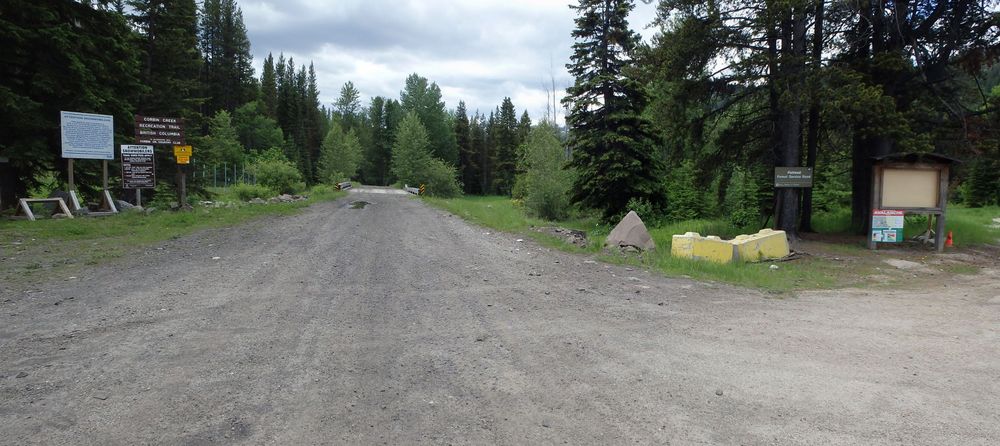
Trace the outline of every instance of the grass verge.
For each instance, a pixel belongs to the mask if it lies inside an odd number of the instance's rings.
[[[335,199],[347,194],[321,186],[310,191],[308,200],[296,202],[259,205],[236,203],[225,206],[199,206],[189,212],[156,211],[149,214],[142,212],[128,212],[106,217],[87,217],[71,219],[41,219],[37,221],[15,220],[0,220],[0,282],[11,285],[33,280],[43,274],[70,273],[85,265],[95,265],[121,256],[135,249],[169,239],[175,239],[199,230],[233,226],[267,216],[294,214],[313,203]]]
[[[736,227],[722,220],[694,220],[667,224],[649,229],[658,249],[640,256],[625,257],[601,252],[601,247],[611,227],[599,224],[597,218],[579,217],[563,222],[550,222],[529,216],[509,198],[471,196],[451,199],[424,198],[426,202],[479,225],[501,231],[515,233],[534,239],[547,246],[573,252],[595,253],[601,261],[638,266],[661,272],[669,276],[679,276],[702,280],[722,282],[780,293],[800,290],[837,288],[851,286],[894,286],[913,278],[886,270],[881,256],[865,249],[862,239],[836,243],[809,242],[808,251],[817,253],[789,262],[742,263],[725,265],[675,258],[670,255],[672,236],[690,231],[730,238],[739,234],[757,232],[753,229]],[[956,246],[962,233],[966,244],[995,243],[1000,231],[988,228],[991,219],[1000,216],[1000,208],[973,209],[953,208],[949,212],[948,228],[956,233]],[[532,229],[545,226],[556,226],[580,230],[587,233],[590,247],[581,249]],[[850,213],[818,214],[813,225],[821,232],[834,233],[849,230]],[[907,221],[907,228],[915,233],[926,226],[926,221]],[[960,267],[949,266],[945,272],[963,273]]]

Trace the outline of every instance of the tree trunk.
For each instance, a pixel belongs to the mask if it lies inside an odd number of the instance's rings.
[[[783,20],[781,24],[782,48],[780,56],[779,73],[771,73],[772,81],[783,81],[786,90],[783,98],[777,102],[778,109],[775,115],[777,119],[775,129],[778,141],[776,163],[776,167],[799,167],[801,163],[802,135],[802,107],[798,101],[804,89],[802,71],[805,61],[805,37],[806,17],[804,9],[791,9],[787,20]],[[784,231],[792,241],[798,239],[798,232],[800,208],[800,188],[782,188],[776,190],[776,228]]]
[[[807,154],[806,167],[813,168],[814,176],[818,149],[820,122],[820,104],[818,96],[814,94],[812,98],[809,111],[807,141]],[[822,63],[823,37],[824,0],[816,1],[814,28],[812,47],[812,72],[818,72]],[[801,232],[814,232],[811,223],[813,211],[813,188],[805,188],[803,192],[802,207],[802,215],[800,227]],[[815,175],[813,186],[815,187]]]

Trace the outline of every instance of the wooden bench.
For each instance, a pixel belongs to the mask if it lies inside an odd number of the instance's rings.
[[[35,199],[19,199],[19,212],[23,212],[29,221],[35,221],[36,219],[30,207],[29,203],[53,203],[57,204],[62,212],[55,213],[52,215],[63,215],[68,218],[74,218],[67,206],[65,202],[62,198],[39,198]]]

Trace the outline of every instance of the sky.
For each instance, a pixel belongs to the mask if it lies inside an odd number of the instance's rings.
[[[297,66],[312,61],[315,65],[322,103],[329,107],[336,99],[344,83],[351,80],[361,93],[363,105],[376,95],[398,98],[407,76],[415,72],[439,85],[448,109],[454,109],[460,100],[465,101],[470,114],[477,110],[486,114],[509,96],[520,114],[525,109],[536,123],[546,112],[547,94],[554,76],[558,99],[573,82],[565,68],[571,53],[575,12],[568,7],[569,0],[239,0],[251,43],[257,76],[268,53],[294,58]],[[648,39],[653,33],[647,26],[655,16],[655,6],[638,0],[630,19],[632,28]]]

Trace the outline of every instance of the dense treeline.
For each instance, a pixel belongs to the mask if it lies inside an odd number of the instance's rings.
[[[657,2],[656,36],[642,43],[626,20],[634,5],[630,0],[579,0],[569,70],[575,80],[563,100],[567,128],[560,128],[549,115],[536,124],[507,97],[492,110],[469,110],[464,103],[445,105],[439,85],[415,73],[403,80],[398,98],[379,96],[368,99],[349,81],[329,108],[321,103],[314,65],[280,55],[268,55],[256,76],[242,14],[234,0],[155,0],[93,1],[13,0],[0,4],[0,119],[1,186],[5,206],[47,181],[66,181],[65,165],[59,157],[58,110],[114,114],[117,142],[130,143],[134,114],[183,117],[195,152],[195,188],[208,185],[197,171],[216,164],[244,166],[264,188],[247,192],[261,194],[294,191],[313,184],[354,179],[368,184],[425,183],[432,194],[503,194],[522,201],[535,214],[560,219],[575,210],[597,210],[609,221],[628,209],[640,209],[647,219],[677,220],[724,216],[741,226],[774,225],[791,233],[811,230],[811,212],[852,209],[856,228],[862,229],[869,209],[871,157],[897,152],[935,152],[965,160],[953,176],[954,199],[973,206],[1000,203],[1000,64],[1000,16],[986,0],[843,2],[795,0],[777,2],[664,0]],[[774,166],[814,166],[815,188],[802,190],[771,187]],[[176,170],[168,149],[157,151],[163,192],[170,191]],[[95,167],[84,162],[77,173],[84,185],[97,184]]]
[[[811,211],[851,207],[855,227],[863,228],[870,206],[872,157],[898,152],[935,152],[965,160],[955,184],[963,184],[955,198],[975,206],[1000,200],[998,177],[975,173],[995,170],[998,158],[997,67],[990,68],[1000,54],[1000,17],[988,1],[918,1],[832,2],[808,0],[773,2],[660,0],[655,25],[660,31],[650,44],[637,49],[635,78],[646,85],[651,103],[645,111],[659,126],[659,156],[675,165],[685,163],[700,174],[693,177],[698,190],[712,191],[707,203],[720,203],[728,215],[724,198],[733,178],[749,174],[755,181],[760,204],[757,215],[775,215],[777,227],[794,233],[799,227],[810,231]],[[817,177],[814,190],[776,189],[769,186],[774,166],[815,166]],[[711,209],[699,209],[695,214],[711,213]]]
[[[457,110],[448,110],[437,84],[415,73],[406,78],[398,98],[375,97],[363,105],[361,94],[350,81],[344,85],[336,102],[329,109],[321,103],[314,66],[281,55],[268,55],[257,78],[242,13],[235,0],[206,0],[200,6],[193,0],[69,1],[65,0],[13,1],[0,4],[0,54],[4,61],[0,100],[3,122],[0,146],[3,202],[6,207],[29,191],[66,186],[66,164],[60,156],[58,111],[67,110],[114,115],[117,143],[132,143],[132,124],[135,114],[184,118],[188,143],[195,147],[194,164],[185,167],[196,192],[211,184],[211,168],[241,166],[240,179],[253,178],[267,187],[248,190],[250,194],[292,192],[317,183],[356,179],[370,184],[389,185],[401,180],[428,184],[433,194],[512,192],[517,150],[531,125],[526,111],[519,120],[509,97],[486,117],[477,111],[470,117],[462,103]],[[169,196],[178,170],[169,147],[156,150],[160,196]],[[80,160],[76,172],[79,187],[86,193],[99,184],[97,162]],[[402,175],[394,163],[401,145],[427,154]],[[403,141],[402,139],[426,136],[426,141]]]

